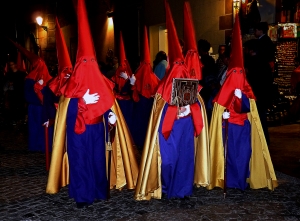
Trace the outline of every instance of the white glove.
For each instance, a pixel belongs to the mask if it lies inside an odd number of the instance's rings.
[[[41,79],[37,82],[41,85],[43,85],[44,82],[43,79]]]
[[[188,115],[188,113],[189,115],[191,111],[190,110],[190,105],[188,105],[180,108],[180,112],[179,117],[183,117]]]
[[[114,124],[116,123],[117,119],[116,115],[114,114],[116,113],[110,112],[108,116],[108,122],[113,125]]]
[[[230,117],[230,112],[223,112],[222,117],[223,115],[223,119],[229,119]]]
[[[240,89],[235,89],[235,93],[234,91],[235,96],[239,98],[240,100],[242,97],[242,93]]]
[[[125,79],[125,80],[128,79],[128,76],[126,72],[121,72],[119,76]]]
[[[136,76],[135,78],[134,74],[130,77],[129,81],[130,79],[130,84],[133,85],[134,85],[136,81]]]
[[[49,118],[48,121],[47,121],[42,125],[44,126],[49,127]]]
[[[100,97],[98,94],[99,93],[89,94],[89,88],[84,95],[83,98],[86,104],[92,104],[97,103]]]

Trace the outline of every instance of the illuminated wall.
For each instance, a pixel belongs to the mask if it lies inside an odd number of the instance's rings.
[[[205,39],[209,41],[213,48],[213,54],[217,53],[218,46],[225,43],[226,40],[231,34],[233,19],[233,0],[189,0],[191,6],[196,35],[196,40]],[[163,1],[157,0],[145,0],[145,20],[147,25],[154,27],[165,23],[165,14]],[[172,12],[174,21],[176,26],[179,38],[183,38],[183,4],[184,0],[169,0],[170,7]],[[275,22],[275,12],[276,0],[259,0],[260,5],[259,8],[262,20],[271,23]],[[156,50],[158,42],[154,42],[155,47],[151,50]],[[156,51],[152,52],[152,58],[158,52]],[[248,0],[241,0],[241,3],[247,1],[248,4]],[[151,37],[152,39],[156,39],[155,37]]]

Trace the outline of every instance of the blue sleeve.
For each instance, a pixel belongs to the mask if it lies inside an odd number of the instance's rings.
[[[42,105],[39,99],[34,90],[34,87],[35,81],[31,79],[26,79],[25,82],[24,92],[26,101],[27,103],[35,105]]]
[[[242,95],[242,102],[241,109],[241,113],[245,113],[250,112],[250,104],[249,99],[243,92]]]
[[[46,87],[44,87],[42,91],[43,95],[43,111],[42,116],[43,122],[45,122],[49,119],[55,119],[56,111],[55,103],[58,103],[58,100],[59,98],[55,96],[55,95],[50,89],[47,85]]]
[[[125,84],[121,90],[120,94],[123,95],[128,95],[129,94],[130,96],[131,92],[131,86],[133,85],[130,84],[130,80],[127,80]]]

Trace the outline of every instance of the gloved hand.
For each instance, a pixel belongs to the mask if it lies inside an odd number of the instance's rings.
[[[126,72],[121,72],[119,76],[125,79],[126,81],[128,78],[128,76]]]
[[[48,121],[47,121],[42,125],[44,126],[49,127],[49,118]]]
[[[136,81],[136,76],[135,78],[134,74],[130,77],[129,81],[130,79],[130,84],[133,85],[134,85]]]
[[[186,105],[186,106],[180,108],[180,112],[179,117],[183,117],[188,115],[188,113],[189,115],[191,111],[190,110],[190,105]]]
[[[116,123],[117,119],[116,115],[114,114],[116,113],[110,112],[108,116],[108,122],[113,125],[114,124]]]
[[[230,112],[223,112],[222,117],[223,115],[223,119],[225,119],[225,120],[230,118]]]
[[[239,98],[239,99],[242,98],[242,93],[240,89],[235,89],[235,93],[234,91],[235,96]]]
[[[84,95],[83,98],[86,104],[92,104],[97,103],[100,97],[98,94],[99,93],[89,94],[89,88]]]
[[[41,79],[37,82],[41,85],[43,85],[44,82],[43,79]]]

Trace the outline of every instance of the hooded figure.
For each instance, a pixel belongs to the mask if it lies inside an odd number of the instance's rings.
[[[140,166],[140,170],[135,195],[135,200],[148,200],[152,197],[160,200],[164,192],[168,198],[176,197],[181,198],[192,195],[193,189],[193,185],[200,186],[206,186],[209,184],[208,149],[208,139],[207,129],[205,123],[205,108],[199,99],[193,104],[184,106],[178,111],[177,106],[171,104],[172,82],[174,78],[188,78],[189,74],[185,64],[168,3],[165,0],[166,16],[166,24],[168,32],[168,42],[170,65],[169,71],[159,84],[155,97],[150,118]]]
[[[142,148],[144,143],[146,133],[150,114],[153,103],[153,98],[156,92],[158,86],[159,80],[157,76],[153,73],[152,68],[150,64],[150,56],[148,42],[148,35],[146,25],[144,28],[143,54],[143,56],[140,65],[135,74],[136,80],[135,84],[133,87],[133,100],[135,101],[134,106],[133,123],[134,127],[132,129],[132,135],[137,146],[137,147]]]
[[[29,142],[28,146],[30,151],[40,151],[45,152],[45,137],[43,127],[43,116],[42,118],[43,108],[42,106],[43,102],[43,95],[42,90],[47,84],[47,83],[51,78],[50,74],[49,74],[47,66],[42,58],[27,50],[19,44],[12,42],[26,58],[31,62],[32,68],[31,72],[26,76],[25,83],[25,98],[28,105],[28,116],[29,138]]]
[[[253,92],[246,79],[243,58],[241,34],[238,16],[237,17],[233,30],[232,47],[230,61],[225,81],[214,100],[214,105],[210,131],[211,183],[207,189],[211,189],[217,186],[224,189],[224,179],[226,184],[225,188],[236,188],[244,190],[249,186],[254,189],[263,188],[268,188],[272,190],[277,186],[277,182],[267,145],[261,125],[256,106]]]
[[[53,150],[46,192],[51,194],[57,193],[62,186],[69,184],[69,196],[75,200],[79,209],[93,203],[97,199],[107,199],[108,194],[107,191],[108,187],[120,189],[127,185],[127,189],[134,189],[138,172],[135,152],[123,117],[115,100],[110,82],[100,72],[95,56],[93,43],[89,27],[84,0],[78,0],[77,10],[78,24],[78,48],[76,62],[74,70],[68,81],[62,86],[60,90],[62,94],[56,116],[55,125],[55,132]],[[108,184],[106,162],[106,140],[111,144],[112,152],[110,182]]]
[[[68,103],[70,99],[63,96],[61,90],[71,75],[73,70],[67,47],[57,18],[56,19],[56,30],[55,34],[56,38],[56,44],[58,63],[58,75],[49,82],[48,86],[52,93],[52,98],[55,97],[54,105],[57,107],[55,111],[56,115],[55,120],[55,128],[53,137],[52,156],[52,160],[50,166],[46,193],[57,193],[60,187],[66,186],[69,182],[69,169],[68,160],[65,141],[66,137],[66,112]],[[49,105],[51,105],[53,110],[53,102],[49,101]],[[56,106],[57,97],[59,100]]]
[[[66,83],[72,73],[73,70],[72,65],[70,58],[65,40],[57,18],[56,19],[56,30],[55,34],[56,40],[56,44],[58,63],[58,75],[49,82],[49,87],[54,94],[59,98],[62,94],[61,89]]]
[[[198,52],[196,43],[194,26],[193,24],[191,10],[189,2],[184,2],[184,37],[185,47],[187,51],[187,52],[185,56],[185,63],[187,67],[189,74],[188,78],[197,79],[200,81],[202,80],[202,69],[203,65],[200,59]],[[202,88],[200,84],[199,85],[198,92],[200,92],[201,88]]]
[[[56,110],[58,106],[60,95],[61,97],[61,91],[62,86],[66,83],[70,76],[72,72],[72,66],[68,51],[63,34],[60,28],[57,18],[56,19],[56,30],[55,34],[56,40],[56,44],[58,63],[58,75],[50,80],[46,86],[42,89],[43,97],[43,112],[42,116],[43,120],[43,124],[46,128],[47,134],[48,132],[49,149],[50,153],[52,150],[52,142],[53,138],[54,122],[56,114]],[[46,167],[48,170],[49,166],[47,153],[46,156]]]
[[[120,106],[122,112],[124,116],[129,129],[132,135],[133,126],[134,128],[133,121],[133,105],[134,103],[132,97],[132,87],[135,83],[136,80],[134,75],[133,75],[127,59],[126,56],[122,33],[120,32],[119,55],[119,65],[116,71],[114,76],[110,79],[115,83],[114,92],[114,93]]]

